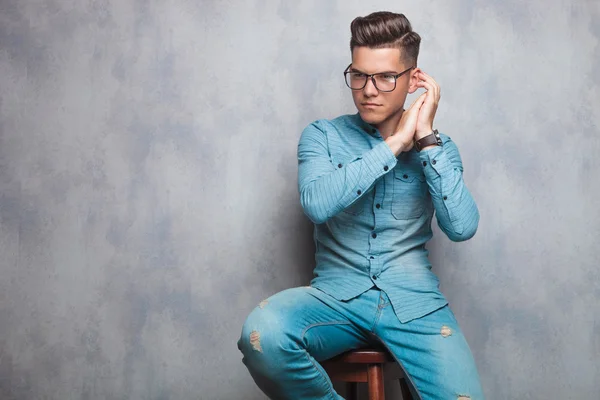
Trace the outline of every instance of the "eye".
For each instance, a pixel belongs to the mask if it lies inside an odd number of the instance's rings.
[[[353,72],[352,75],[356,78],[364,78],[366,75],[363,73],[357,72]]]
[[[387,81],[392,82],[395,80],[395,76],[391,74],[384,74],[380,76],[383,77],[381,78]]]

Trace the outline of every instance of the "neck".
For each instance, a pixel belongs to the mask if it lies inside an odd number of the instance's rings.
[[[397,130],[399,122],[403,114],[403,108],[400,111],[392,115],[388,118],[380,123],[374,125],[379,131],[384,140],[395,133]]]

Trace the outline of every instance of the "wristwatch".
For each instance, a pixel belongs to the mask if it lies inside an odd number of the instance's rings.
[[[432,133],[414,142],[415,149],[419,152],[424,148],[428,146],[433,145],[442,146],[442,143],[443,144],[438,131],[436,128]]]

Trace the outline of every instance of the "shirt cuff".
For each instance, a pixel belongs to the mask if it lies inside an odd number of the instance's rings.
[[[419,155],[423,168],[426,179],[436,179],[448,171],[454,169],[444,149],[444,145],[425,150],[421,151]]]
[[[363,158],[371,175],[375,179],[385,174],[393,169],[397,163],[397,158],[386,142],[382,142],[369,151]]]

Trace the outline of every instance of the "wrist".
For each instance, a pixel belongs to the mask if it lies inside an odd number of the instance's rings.
[[[420,150],[423,151],[427,151],[440,146],[435,145],[430,145],[425,147],[424,147]]]
[[[433,131],[425,135],[420,138],[415,137],[415,147],[418,152],[423,150],[432,148],[433,147],[442,146],[443,143],[439,134],[438,130],[433,130]]]
[[[411,145],[413,144],[411,143],[404,143],[401,141],[397,139],[399,138],[392,136],[391,136],[384,140],[388,145],[393,153],[397,156]]]
[[[433,132],[433,128],[432,127],[421,130],[417,130],[415,133],[415,140],[418,140],[429,135]]]

